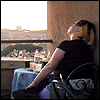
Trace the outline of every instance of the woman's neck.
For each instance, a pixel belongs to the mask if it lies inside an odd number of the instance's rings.
[[[79,39],[77,35],[73,35],[73,33],[70,37],[70,40],[77,40],[75,39],[80,40],[80,37]]]

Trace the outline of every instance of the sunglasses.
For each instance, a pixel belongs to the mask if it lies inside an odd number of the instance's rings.
[[[76,22],[75,23],[76,26],[81,26],[79,27],[83,26],[83,25],[88,23],[88,21],[84,20],[80,20]]]
[[[75,21],[75,25],[80,27],[83,26],[83,25],[88,23],[88,28],[89,34],[92,27],[95,33],[95,30],[94,25],[90,22],[86,20],[80,20],[76,22]]]

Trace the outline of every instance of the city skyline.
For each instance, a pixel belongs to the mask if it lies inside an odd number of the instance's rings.
[[[47,28],[47,2],[45,1],[1,1],[1,29],[5,29],[4,28],[12,30],[16,30],[16,26],[21,26],[22,30],[26,29],[27,30],[46,30]]]

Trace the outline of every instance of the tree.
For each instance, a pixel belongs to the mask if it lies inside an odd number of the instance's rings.
[[[13,50],[13,46],[11,45],[7,46],[4,50],[1,51],[1,56],[6,56]]]
[[[39,51],[43,50],[43,48],[39,46],[35,46],[32,44],[18,44],[14,45],[15,46],[10,45],[3,50],[1,52],[1,56],[6,56],[12,51],[15,49],[18,50],[22,50],[27,49],[25,50],[30,52],[31,51],[35,51],[37,48]]]

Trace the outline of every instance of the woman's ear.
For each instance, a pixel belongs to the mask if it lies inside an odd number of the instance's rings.
[[[80,28],[81,27],[77,27],[76,30],[76,32],[78,32]]]

